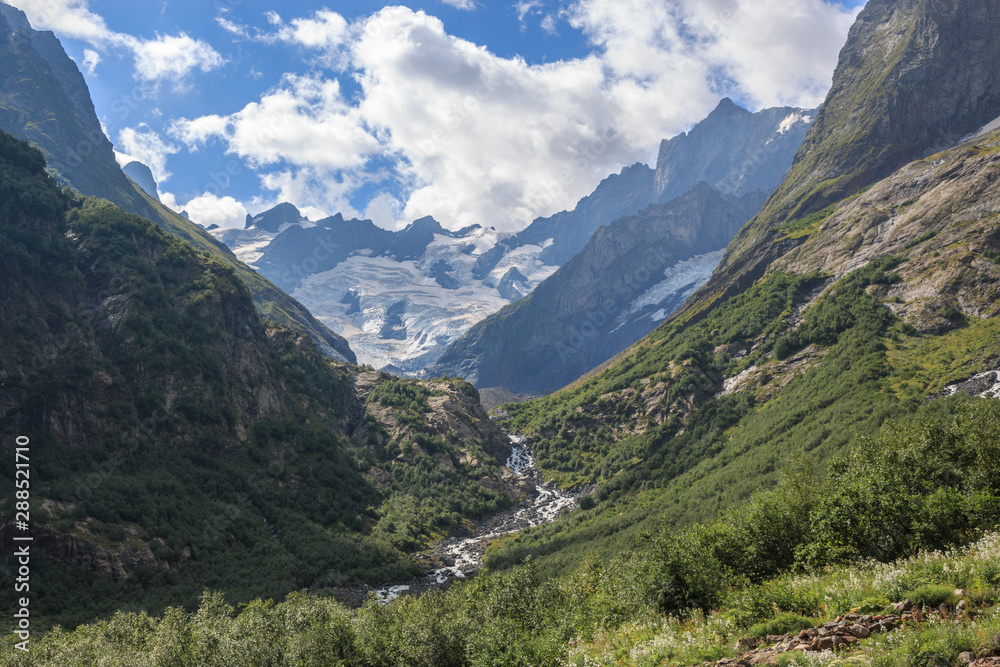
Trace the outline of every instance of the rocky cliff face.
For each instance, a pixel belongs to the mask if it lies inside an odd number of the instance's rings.
[[[889,416],[903,415],[962,386],[979,395],[993,395],[993,375],[1000,366],[998,187],[997,70],[982,59],[1000,44],[997,7],[973,0],[952,3],[869,1],[842,54],[830,94],[784,182],[757,217],[740,232],[708,284],[644,340],[574,386],[532,404],[509,406],[509,425],[534,438],[541,465],[571,483],[589,484],[597,474],[608,474],[607,497],[663,487],[661,501],[642,500],[680,523],[692,515],[691,507],[724,507],[745,497],[799,455],[818,462],[840,457],[853,438],[869,432]],[[618,517],[629,512],[611,504]]]
[[[135,205],[142,205],[115,161],[111,143],[104,134],[82,75],[51,32],[33,30],[22,11],[0,2],[0,61],[3,65],[0,81],[0,130],[31,142],[43,152],[50,167],[56,171],[60,180],[84,192],[109,199],[127,197]]]
[[[546,264],[559,267],[579,252],[598,228],[622,216],[636,213],[655,201],[654,171],[644,164],[636,163],[607,178],[600,183],[592,194],[580,200],[572,211],[563,211],[551,216],[537,219],[525,229],[502,243],[507,252],[526,246],[542,246],[541,260]]]
[[[899,280],[876,291],[890,309],[922,334],[942,334],[963,326],[967,321],[986,320],[1000,313],[1000,250],[1000,229],[995,221],[1000,208],[1000,190],[995,173],[1000,142],[1000,133],[994,132],[974,141],[910,164],[876,184],[861,195],[837,205],[802,245],[798,246],[773,263],[768,271],[788,271],[800,274],[820,271],[837,279],[877,258],[892,256],[906,259],[896,270]]]
[[[815,115],[815,110],[786,107],[771,108],[752,113],[738,106],[726,97],[710,115],[687,133],[683,133],[661,143],[655,175],[655,192],[657,201],[664,202],[679,196],[700,182],[705,182],[721,192],[740,196],[757,189],[770,193],[783,181]]]
[[[430,372],[458,373],[483,388],[497,387],[527,394],[552,392],[594,368],[642,338],[708,279],[737,228],[756,213],[764,198],[780,183],[812,121],[814,111],[783,107],[751,113],[725,98],[704,121],[661,145],[655,174],[638,165],[622,172],[619,182],[609,179],[592,195],[593,201],[582,200],[573,216],[613,200],[614,188],[623,188],[631,197],[619,196],[620,204],[632,207],[647,197],[664,203],[640,209],[596,230],[579,253],[540,285],[528,298],[481,322],[450,346]],[[536,222],[517,237],[537,238],[561,222],[561,215]],[[632,189],[629,179],[653,177],[648,189]],[[672,247],[653,259],[649,253],[665,244]],[[681,231],[682,216],[688,216],[689,230]],[[691,234],[705,234],[702,242],[688,238]]]

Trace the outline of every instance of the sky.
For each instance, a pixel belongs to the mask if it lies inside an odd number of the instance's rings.
[[[477,224],[515,232],[536,218],[571,208],[606,176],[638,161],[654,166],[660,140],[691,128],[727,96],[750,110],[782,105],[812,108],[826,96],[839,51],[864,0],[431,0],[386,6],[380,2],[220,0],[5,0],[24,11],[35,28],[53,30],[85,76],[99,116],[122,162],[137,158],[153,170],[163,202],[205,226],[242,227],[246,218],[287,200],[313,220],[336,214],[368,218],[390,230],[429,214],[451,229]]]

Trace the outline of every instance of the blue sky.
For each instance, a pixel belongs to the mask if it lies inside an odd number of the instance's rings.
[[[779,105],[814,107],[825,95],[841,44],[862,2],[811,0],[437,0],[410,3],[219,0],[141,2],[121,0],[7,0],[23,10],[36,28],[53,30],[84,73],[106,131],[120,154],[141,159],[153,169],[165,201],[201,224],[241,225],[244,216],[289,200],[313,218],[340,213],[369,217],[389,229],[429,213],[451,228],[478,223],[509,230],[521,229],[535,217],[571,207],[604,177],[636,161],[654,163],[659,140],[690,128],[727,95],[750,109]]]

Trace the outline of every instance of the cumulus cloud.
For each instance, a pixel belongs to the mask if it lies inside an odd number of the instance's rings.
[[[259,211],[266,210],[282,202],[292,202],[308,219],[319,220],[339,212],[348,218],[361,216],[350,202],[350,194],[362,183],[349,176],[345,176],[339,179],[325,170],[304,167],[299,169],[287,169],[266,173],[261,178],[263,188],[271,194],[254,198],[249,205],[251,209]]]
[[[190,219],[194,222],[205,227],[216,225],[220,227],[236,227],[241,228],[245,225],[245,221],[248,211],[243,205],[231,196],[220,197],[210,193],[206,193],[188,201],[181,206],[174,198],[172,209],[187,211]]]
[[[83,66],[90,74],[94,74],[97,66],[101,61],[101,56],[95,51],[91,49],[85,49],[84,52]]]
[[[340,14],[323,8],[307,18],[296,18],[287,23],[277,12],[270,10],[264,14],[272,29],[266,30],[241,24],[222,16],[216,18],[216,23],[236,38],[261,44],[272,45],[278,43],[292,44],[317,53],[316,61],[329,68],[342,70],[348,67],[347,49],[352,35],[352,27]]]
[[[721,80],[723,87],[759,106],[786,104],[812,106],[820,102],[828,89],[837,54],[859,9],[847,9],[835,3],[820,0],[630,0],[580,0],[569,8],[570,24],[583,31],[602,52],[602,58],[620,78],[656,81],[676,74],[676,63],[684,63],[683,71],[709,82]]]
[[[240,111],[227,117],[209,116],[192,119],[180,119],[171,127],[171,135],[188,144],[198,144],[215,135],[227,140],[229,150],[255,166],[265,166],[283,162],[298,166],[334,170],[358,168],[364,164],[366,155],[378,150],[378,141],[365,130],[357,108],[349,106],[341,94],[339,80],[314,76],[287,75],[279,86],[263,96],[260,102],[250,103]]]
[[[385,229],[394,230],[403,229],[409,221],[404,217],[405,204],[393,196],[383,192],[372,198],[363,212],[363,217],[373,221],[376,225]]]
[[[127,42],[134,52],[137,78],[145,82],[170,81],[179,83],[194,71],[209,72],[221,66],[225,60],[206,42],[193,38],[183,32],[176,36],[160,35],[151,40],[136,40],[130,38]]]
[[[364,213],[388,227],[429,213],[453,228],[475,223],[517,230],[537,217],[571,207],[606,175],[637,160],[652,161],[660,140],[697,123],[726,94],[758,107],[785,104],[809,107],[819,102],[828,87],[838,51],[856,12],[819,0],[577,0],[559,15],[584,34],[593,49],[587,57],[532,66],[519,58],[503,58],[478,45],[448,34],[439,18],[404,7],[388,7],[351,23],[327,10],[287,22],[272,11],[268,16],[271,33],[255,32],[254,40],[297,44],[356,81],[361,92],[348,100],[328,70],[286,75],[279,85],[234,114],[178,120],[170,136],[194,148],[215,137],[260,173],[267,194],[260,204],[285,201],[326,214],[340,211],[352,216],[351,195],[373,179],[372,163],[388,169],[401,199],[385,193],[371,200]],[[544,29],[555,30],[555,17],[535,0],[525,0],[513,6],[520,20],[532,15],[548,19]],[[230,32],[250,34],[235,25]]]
[[[114,41],[116,34],[109,29],[102,17],[90,11],[87,0],[9,0],[8,4],[12,5],[23,11],[34,28],[51,30],[65,36],[103,45]]]
[[[293,20],[287,25],[282,24],[278,36],[282,40],[296,43],[308,48],[327,49],[343,45],[349,33],[349,27],[347,21],[339,14],[325,9],[317,12],[310,18],[298,18]]]
[[[170,128],[171,135],[184,143],[191,149],[196,149],[213,137],[221,137],[225,135],[230,122],[229,118],[218,115],[209,115],[190,120],[181,118],[173,122]]]
[[[89,10],[89,0],[10,0],[13,4],[23,11],[34,28],[52,30],[61,35],[86,41],[99,50],[115,47],[122,47],[132,52],[136,65],[135,75],[137,80],[152,83],[168,81],[180,86],[191,73],[197,70],[204,72],[219,68],[225,61],[206,41],[193,38],[184,33],[174,36],[157,35],[155,39],[148,40],[111,30],[102,17]],[[91,71],[101,59],[97,50],[86,49],[84,67]]]
[[[119,133],[118,144],[121,150],[128,158],[140,161],[148,166],[153,174],[156,182],[161,183],[169,179],[171,175],[166,166],[168,156],[179,151],[179,147],[164,140],[154,131],[143,124],[136,128],[125,128]],[[119,157],[119,162],[123,158]]]

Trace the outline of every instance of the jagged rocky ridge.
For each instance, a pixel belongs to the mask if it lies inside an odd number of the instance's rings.
[[[481,319],[524,296],[583,246],[594,230],[621,215],[636,212],[653,200],[653,170],[638,163],[606,178],[591,195],[582,199],[574,210],[538,221],[516,236],[475,225],[459,231],[446,230],[431,218],[424,218],[395,233],[380,228],[366,220],[346,220],[339,215],[317,222],[305,220],[293,206],[285,204],[248,218],[245,230],[216,229],[211,232],[247,263],[300,299],[324,322],[347,336],[363,363],[405,374],[420,374],[438,358],[447,345]]]
[[[478,387],[497,387],[524,394],[545,394],[559,389],[641,339],[707,279],[720,258],[722,248],[763,202],[763,192],[751,192],[739,198],[721,193],[702,182],[688,192],[666,204],[658,204],[599,229],[583,250],[528,296],[478,324],[448,349],[430,372],[464,377]]]
[[[345,334],[361,363],[416,376],[441,353],[445,345],[475,322],[521,296],[554,269],[537,262],[538,247],[527,247],[497,266],[491,274],[476,278],[477,261],[499,238],[497,231],[476,226],[455,232],[445,229],[431,217],[420,219],[397,233],[382,229],[367,220],[346,220],[340,215],[315,222],[306,219],[288,203],[248,219],[246,229],[216,229],[211,232],[234,249],[239,257],[300,300],[323,322]]]
[[[215,229],[211,232],[245,261],[309,307],[326,325],[345,334],[362,362],[403,374],[439,373],[435,363],[449,344],[484,318],[530,293],[539,283],[578,253],[598,229],[623,216],[636,215],[655,201],[671,199],[703,180],[724,194],[743,198],[760,189],[770,193],[787,169],[811,119],[812,111],[779,107],[752,113],[726,99],[703,121],[686,133],[663,142],[655,171],[642,163],[627,167],[603,180],[592,194],[580,200],[574,209],[536,220],[527,228],[512,236],[476,226],[457,231],[446,230],[430,217],[417,221],[395,234],[364,220],[345,220],[340,215],[316,222],[305,220],[290,203],[248,218],[245,229]],[[617,351],[640,338],[651,326],[626,324],[603,348]],[[683,290],[647,312],[671,311],[683,298]],[[696,260],[695,274],[706,272],[718,258]]]
[[[936,0],[907,0],[900,2],[869,2],[858,16],[841,53],[831,89],[799,151],[788,177],[756,218],[741,233],[727,253],[725,276],[751,270],[781,253],[780,234],[775,229],[803,219],[885,177],[911,161],[947,148],[996,119],[1000,112],[1000,76],[993,64],[1000,55],[1000,47],[995,38],[1000,30],[1000,16],[995,5],[987,1],[947,3]]]

